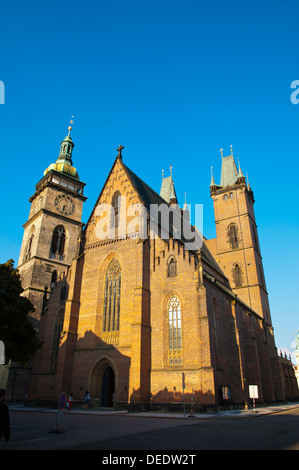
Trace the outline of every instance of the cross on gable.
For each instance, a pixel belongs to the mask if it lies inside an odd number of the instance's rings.
[[[124,147],[120,145],[117,150],[119,153],[118,152],[118,157],[122,157],[122,152],[121,154],[122,150],[123,148],[124,150]]]

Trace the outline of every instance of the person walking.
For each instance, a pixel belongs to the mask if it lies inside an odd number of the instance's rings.
[[[3,434],[6,443],[7,442],[8,443],[10,436],[10,422],[9,411],[7,405],[4,404],[5,396],[5,391],[4,389],[0,389],[0,438],[1,440]]]
[[[68,411],[71,411],[72,401],[72,393],[71,391],[68,401]]]
[[[88,409],[89,405],[90,397],[90,395],[88,391],[87,390],[85,394],[84,407],[86,409]]]

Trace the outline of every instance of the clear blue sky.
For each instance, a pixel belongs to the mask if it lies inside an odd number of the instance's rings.
[[[0,79],[5,83],[5,104],[0,106],[1,199],[0,263],[12,257],[17,265],[23,233],[22,225],[28,218],[30,205],[28,201],[44,171],[58,156],[60,142],[66,136],[70,118],[74,114],[72,135],[75,145],[73,160],[81,179],[87,183],[85,194],[88,198],[82,219],[86,222],[117,153],[116,148],[122,143],[124,162],[159,193],[162,168],[167,176],[171,164],[179,202],[183,204],[185,191],[190,204],[202,203],[204,207],[204,234],[208,239],[215,236],[213,205],[209,195],[210,167],[214,166],[215,183],[220,182],[221,148],[228,154],[232,145],[244,174],[248,173],[256,201],[255,209],[277,347],[294,351],[292,343],[299,327],[298,302],[298,215],[299,105],[291,104],[291,81],[299,79],[298,47],[299,43],[299,4],[297,0],[221,1],[183,0],[149,0],[18,1],[2,2],[0,22]]]

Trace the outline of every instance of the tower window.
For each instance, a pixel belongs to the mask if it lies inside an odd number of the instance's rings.
[[[232,249],[235,249],[239,247],[237,231],[237,227],[235,224],[231,224],[228,228],[228,237],[229,243]]]
[[[31,253],[34,236],[35,230],[35,226],[33,225],[30,230],[28,241],[27,243],[27,247],[25,255],[24,260],[25,261],[31,257]]]
[[[235,286],[238,287],[242,286],[242,273],[241,268],[239,264],[235,264],[233,268],[233,275]]]
[[[260,278],[260,282],[261,286],[265,289],[265,281],[262,267],[263,266],[259,265]]]
[[[31,253],[32,241],[33,243],[34,234],[32,233],[29,239],[28,243],[28,247],[27,252],[29,255],[29,257]]]
[[[50,252],[50,259],[54,259],[58,258],[60,260],[64,259],[63,258],[65,246],[65,241],[66,237],[65,234],[65,230],[63,226],[59,226],[55,228],[53,232],[51,245]]]
[[[176,265],[176,261],[174,257],[172,255],[168,262],[167,273],[168,277],[175,277],[177,273]]]
[[[257,251],[259,251],[259,247],[257,238],[257,234],[255,226],[252,223],[252,231],[254,243],[254,247],[255,247]]]
[[[120,307],[121,283],[121,268],[119,262],[114,258],[110,263],[107,270],[105,280],[104,302],[103,315],[103,332],[110,331],[119,331]]]

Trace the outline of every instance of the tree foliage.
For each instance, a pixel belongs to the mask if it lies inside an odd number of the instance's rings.
[[[14,267],[14,261],[10,260],[5,263],[0,265],[0,340],[4,342],[5,348],[5,360],[6,364],[10,359],[14,362],[18,362],[23,365],[27,363],[35,354],[41,345],[38,338],[38,335],[29,319],[28,315],[36,310],[29,299],[21,295],[23,290],[19,273]]]

